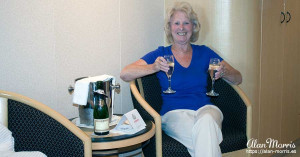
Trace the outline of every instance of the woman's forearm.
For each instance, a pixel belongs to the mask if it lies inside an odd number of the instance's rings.
[[[128,65],[121,71],[120,76],[121,79],[127,82],[131,81],[137,78],[143,77],[143,76],[151,74],[157,72],[158,70],[155,66],[155,64],[148,64],[143,60],[141,59],[133,63]]]
[[[142,77],[146,75],[151,74],[155,72],[157,72],[153,70],[152,65],[139,65],[131,64],[127,66],[121,71],[120,77],[121,79],[127,82],[134,80],[134,79]]]
[[[222,77],[226,80],[232,83],[233,84],[238,85],[242,83],[242,76],[240,72],[234,68],[229,64],[225,61],[223,60],[221,63],[221,70],[218,74],[218,78],[221,77]],[[220,76],[221,75],[223,76]]]
[[[139,60],[133,63],[128,65],[121,71],[120,76],[121,79],[127,82],[131,81],[137,78],[143,77],[144,76],[155,73],[161,70],[165,72],[166,72],[169,70],[169,66],[166,61],[163,57],[157,57],[157,58],[153,64],[147,64],[143,59],[139,59]]]
[[[239,71],[238,71],[234,69],[234,70],[227,71],[223,77],[224,79],[232,83],[233,84],[238,85],[242,83],[242,77]]]

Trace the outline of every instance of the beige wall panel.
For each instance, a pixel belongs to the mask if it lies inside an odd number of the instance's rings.
[[[195,43],[200,45],[204,44],[209,46],[214,50],[228,62],[242,73],[243,77],[243,82],[241,87],[250,99],[253,105],[253,129],[252,133],[254,137],[257,137],[258,131],[258,114],[259,84],[260,52],[260,0],[250,0],[246,1],[234,0],[186,0],[191,4],[198,15],[199,20],[201,24],[201,28],[199,40]],[[165,2],[166,8],[172,5],[174,1],[172,0],[166,0]]]
[[[156,49],[164,44],[163,40],[164,32],[164,16],[163,18],[164,10],[164,2],[160,0],[143,1],[135,0],[127,0],[125,1],[120,1],[120,21],[121,25],[120,29],[121,37],[121,69],[127,65],[139,59],[147,53]],[[131,96],[130,93],[129,83],[122,81],[121,80],[122,107],[123,112],[127,112],[133,109]]]
[[[282,125],[281,136],[282,142],[286,142],[285,143],[296,140],[298,136],[297,123],[298,125],[298,109],[300,105],[299,102],[300,85],[299,81],[299,77],[300,70],[299,66],[295,66],[299,61],[300,44],[299,40],[300,32],[299,26],[300,26],[300,0],[287,0],[285,6],[285,10],[291,14],[291,20],[287,23],[285,22],[283,26],[284,28],[284,60],[283,67],[284,65],[283,78],[283,94],[282,99],[283,97],[282,106]],[[287,20],[290,18],[287,14]]]
[[[272,138],[280,141],[281,119],[281,113],[282,91],[282,84],[283,76],[282,72],[283,68],[282,64],[283,62],[283,42],[282,35],[283,31],[282,26],[280,22],[280,12],[283,8],[283,3],[279,0],[275,1],[271,0],[263,0],[262,31],[262,43],[261,66],[261,86],[260,109],[259,141],[264,142],[266,138]]]
[[[74,79],[85,76],[94,76],[104,74],[112,75],[117,77],[117,82],[121,82],[118,76],[120,71],[120,58],[121,54],[120,49],[120,34],[119,30],[120,26],[119,19],[119,0],[103,1],[94,1],[56,1],[54,9],[54,22],[56,63],[52,64],[57,67],[56,76],[57,101],[61,105],[56,107],[57,110],[67,112],[73,107],[75,111],[78,108],[72,106],[72,97],[66,90],[69,84],[74,84]],[[121,96],[115,93],[115,112],[121,112]]]
[[[20,93],[26,96],[34,98],[39,101],[49,104],[53,107],[56,105],[56,80],[55,53],[54,51],[55,47],[53,23],[53,8],[54,4],[52,0],[38,1],[27,1],[9,0],[11,1],[0,0],[0,89]]]

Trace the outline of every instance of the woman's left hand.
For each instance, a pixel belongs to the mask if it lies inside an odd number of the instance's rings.
[[[226,69],[225,64],[221,62],[219,68],[216,70],[219,71],[215,73],[215,78],[216,80],[225,76],[226,74]]]
[[[219,72],[216,72],[215,77],[215,79],[223,78],[228,81],[232,83],[232,84],[236,84],[237,85],[242,83],[242,77],[240,72],[232,67],[232,66],[225,61],[224,60],[220,63],[220,67],[216,70]]]

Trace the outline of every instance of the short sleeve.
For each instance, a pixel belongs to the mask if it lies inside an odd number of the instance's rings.
[[[157,57],[165,55],[164,54],[164,47],[160,46],[162,47],[159,47],[155,50],[148,53],[140,59],[144,59],[142,60],[146,61],[147,64],[153,64],[155,61]]]
[[[207,48],[206,52],[208,52],[209,58],[217,58],[221,60],[219,61],[223,61],[223,58],[221,57],[214,51],[208,47],[207,46],[203,46],[205,47],[206,50]]]

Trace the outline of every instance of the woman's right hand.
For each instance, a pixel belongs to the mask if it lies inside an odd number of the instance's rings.
[[[139,59],[139,60],[124,67],[121,72],[120,74],[120,78],[125,81],[128,82],[134,80],[134,79],[142,77],[146,75],[152,74],[161,70],[165,72],[167,72],[169,69],[169,65],[168,65],[166,60],[162,57],[157,57],[157,58],[153,64],[147,64],[143,59]]]
[[[154,68],[155,71],[157,72],[161,70],[162,71],[167,72],[169,69],[169,65],[168,65],[166,60],[162,57],[160,56],[161,57],[157,57],[157,58],[153,64]]]

